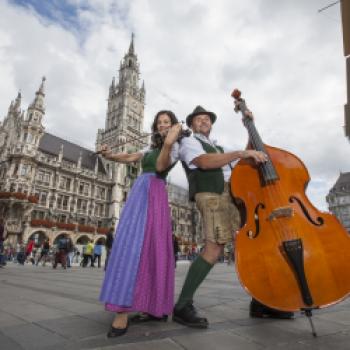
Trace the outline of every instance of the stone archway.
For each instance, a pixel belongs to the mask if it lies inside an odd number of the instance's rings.
[[[73,243],[71,238],[69,234],[65,232],[62,232],[58,234],[53,238],[53,245],[56,245],[58,243],[59,239],[64,238],[68,238],[71,242],[72,243]]]
[[[35,239],[37,234],[40,236],[38,237],[41,243],[44,239],[49,238],[50,242],[52,242],[52,231],[48,229],[40,227],[30,227],[23,233],[22,237],[17,237],[24,242],[27,242],[30,238],[34,238]]]
[[[79,245],[84,245],[88,243],[91,239],[89,236],[84,234],[84,235],[79,236],[76,241],[76,244]]]
[[[37,230],[37,231],[32,232],[28,238],[28,241],[32,239],[34,239],[35,245],[37,246],[41,246],[46,239],[49,238],[46,233],[46,232],[41,230]]]

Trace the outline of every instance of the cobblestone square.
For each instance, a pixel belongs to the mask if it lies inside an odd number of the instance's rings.
[[[313,338],[307,319],[299,313],[294,320],[251,319],[248,315],[249,297],[238,282],[233,265],[217,264],[198,291],[195,302],[201,313],[209,319],[210,326],[206,331],[187,328],[169,320],[165,323],[152,322],[145,324],[132,325],[125,336],[115,339],[107,339],[106,333],[113,318],[112,314],[105,312],[102,305],[97,301],[104,270],[100,269],[74,267],[66,270],[60,269],[54,270],[49,266],[44,267],[27,264],[23,266],[10,263],[0,270],[0,350],[34,349],[156,349],[163,350],[250,349],[349,349],[350,335],[350,299],[330,308],[315,311],[313,319],[319,337]],[[179,262],[176,273],[176,294],[178,294],[188,268],[188,263]]]

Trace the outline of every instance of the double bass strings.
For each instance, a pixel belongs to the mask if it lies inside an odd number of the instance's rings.
[[[272,205],[277,207],[283,203],[288,203],[288,196],[284,192],[279,182],[278,176],[276,179],[276,171],[272,165],[272,161],[270,157],[266,151],[260,136],[258,133],[252,120],[246,120],[245,125],[247,127],[251,142],[254,149],[260,151],[264,152],[268,157],[268,162],[259,165],[262,175],[265,179],[265,186],[263,186],[262,191],[266,193]],[[273,220],[277,225],[272,225],[274,233],[280,244],[285,240],[296,238],[296,233],[294,229],[285,223],[281,224],[281,223],[277,218],[277,221]]]

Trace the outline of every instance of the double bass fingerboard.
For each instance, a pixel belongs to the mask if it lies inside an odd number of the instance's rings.
[[[265,149],[264,145],[252,119],[245,116],[243,122],[248,131],[250,142],[255,150],[263,152],[268,155]],[[264,163],[258,165],[261,180],[263,185],[267,185],[272,183],[279,179],[279,177],[271,160],[268,156],[268,161]]]

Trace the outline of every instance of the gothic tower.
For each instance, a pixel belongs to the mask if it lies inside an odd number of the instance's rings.
[[[133,152],[139,150],[147,145],[147,140],[145,137],[123,145],[126,141],[139,138],[145,135],[143,131],[145,96],[145,90],[144,81],[140,87],[140,73],[138,61],[134,46],[134,35],[132,34],[130,45],[128,50],[120,64],[118,84],[113,76],[109,90],[108,103],[105,124],[105,129],[99,129],[96,142],[96,149],[103,144],[109,145],[114,152]],[[106,166],[112,174],[114,180],[116,184],[114,187],[111,200],[110,215],[115,221],[119,219],[120,211],[125,202],[127,194],[134,180],[137,176],[140,170],[139,164],[132,164],[128,165],[115,163],[106,161]]]
[[[42,81],[33,101],[29,106],[27,110],[26,117],[24,117],[24,111],[20,113],[20,93],[17,98],[13,108],[16,112],[20,121],[16,141],[11,143],[9,156],[10,162],[10,167],[7,176],[7,181],[6,188],[9,190],[23,191],[30,194],[33,184],[36,165],[35,159],[40,140],[44,132],[44,127],[42,123],[43,117],[45,114],[44,100],[45,96],[44,87],[45,78],[43,76]]]
[[[23,114],[21,110],[21,94],[19,91],[15,101],[11,101],[11,103],[9,107],[8,112],[2,124],[0,124],[0,161],[6,160],[10,151],[11,151],[11,147],[17,143],[20,133],[21,123],[23,119]]]

